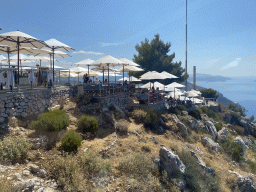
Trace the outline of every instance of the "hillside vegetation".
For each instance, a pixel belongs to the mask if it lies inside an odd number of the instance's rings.
[[[0,187],[1,191],[60,191],[256,191],[254,184],[256,169],[256,145],[255,141],[256,131],[256,126],[252,120],[243,116],[238,108],[222,106],[210,107],[203,106],[189,113],[184,106],[177,106],[165,111],[156,111],[148,109],[134,109],[124,113],[114,106],[102,107],[81,113],[73,100],[65,103],[62,110],[52,111],[40,115],[37,119],[30,118],[20,120],[15,118],[10,118],[9,125],[2,125],[7,133],[0,142]],[[43,119],[49,118],[52,125],[44,123]],[[30,122],[28,126],[23,125],[23,121]],[[50,118],[47,114],[54,114]]]

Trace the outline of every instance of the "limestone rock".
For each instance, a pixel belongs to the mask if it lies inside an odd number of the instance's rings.
[[[211,139],[202,135],[201,137],[201,141],[203,145],[207,147],[209,149],[213,151],[219,152],[220,150],[221,152],[221,148],[218,143],[215,142]]]
[[[181,111],[181,116],[188,116],[188,112],[186,111]]]
[[[206,167],[206,165],[200,157],[192,150],[190,151],[191,153],[191,155],[195,157],[197,161],[201,168],[202,167],[204,170]]]
[[[219,140],[223,142],[226,141],[227,137],[229,132],[227,128],[223,127],[218,133],[218,138],[221,139]]]
[[[34,164],[29,164],[26,169],[30,171],[32,173],[36,173],[40,170],[39,166],[38,166]]]
[[[172,114],[172,118],[171,118],[173,122],[178,123],[179,121],[178,117],[174,114],[173,116]]]
[[[198,130],[199,129],[199,125],[198,121],[194,120],[189,120],[190,125],[193,130]]]
[[[181,160],[180,160],[179,156],[174,154],[171,150],[167,150],[165,146],[161,146],[159,153],[160,159],[160,170],[164,171],[164,169],[167,173],[168,177],[172,177],[172,175],[178,172],[183,173],[181,174],[185,173],[185,166]]]
[[[186,137],[188,135],[188,131],[186,126],[181,122],[178,122],[177,125],[179,127],[182,137]]]
[[[205,123],[205,127],[204,127],[207,133],[208,133],[212,136],[213,140],[216,140],[218,136],[218,134],[216,128],[212,122],[210,121],[206,121]]]
[[[246,152],[246,146],[243,140],[240,136],[236,137],[232,142],[236,142],[237,143],[242,147],[243,151],[241,154],[243,157],[245,150]]]

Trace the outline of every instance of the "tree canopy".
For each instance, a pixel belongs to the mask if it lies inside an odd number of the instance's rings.
[[[175,57],[175,52],[170,55],[168,55],[168,54],[170,50],[171,44],[170,42],[165,43],[161,40],[160,39],[160,35],[156,34],[153,39],[149,42],[150,41],[146,38],[144,39],[146,40],[141,42],[141,45],[137,44],[136,44],[135,48],[138,53],[138,55],[134,54],[134,62],[139,64],[146,71],[140,72],[133,72],[132,74],[137,77],[148,71],[155,71],[160,72],[165,71],[179,77],[179,79],[175,79],[175,81],[181,82],[185,80],[186,78],[185,73],[184,75],[185,69],[181,67],[181,61],[177,62],[172,62]],[[169,83],[173,81],[168,79],[165,83]]]
[[[219,96],[219,95],[216,90],[210,88],[208,89],[203,89],[199,91],[203,94],[200,96],[207,98],[218,98]]]

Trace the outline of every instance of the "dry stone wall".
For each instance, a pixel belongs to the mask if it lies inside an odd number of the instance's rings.
[[[62,88],[39,90],[32,90],[27,92],[21,93],[16,93],[0,95],[0,123],[2,123],[7,120],[10,116],[21,117],[25,117],[29,115],[36,114],[38,114],[42,112],[50,106],[54,105],[59,103],[60,98],[64,98],[65,99],[71,97],[70,90],[67,86],[67,88]]]

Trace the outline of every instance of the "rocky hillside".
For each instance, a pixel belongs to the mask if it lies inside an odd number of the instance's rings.
[[[0,191],[117,191],[256,191],[254,183],[256,170],[256,150],[255,135],[256,125],[247,118],[245,118],[221,105],[217,108],[202,107],[197,110],[188,113],[184,107],[180,106],[162,112],[142,109],[129,110],[125,112],[114,106],[100,106],[96,103],[97,107],[82,112],[74,101],[68,101],[54,108],[60,108],[68,114],[69,124],[65,129],[51,131],[42,129],[43,124],[31,123],[39,117],[29,117],[22,119],[10,118],[9,122],[1,125],[1,129],[3,138],[0,142]],[[77,151],[69,152],[64,152],[63,143],[64,135],[70,130],[74,130],[81,138],[82,142]],[[96,118],[99,126],[96,133],[81,130],[77,122],[84,115]],[[73,144],[70,139],[69,145]]]

